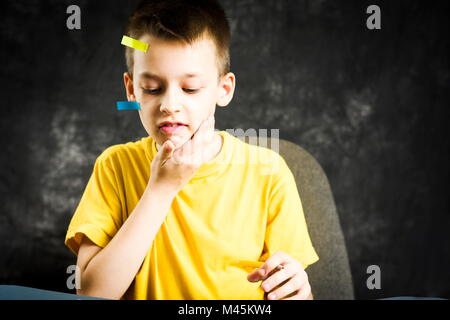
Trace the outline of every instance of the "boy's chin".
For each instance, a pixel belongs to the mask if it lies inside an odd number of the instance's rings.
[[[175,147],[176,148],[177,148],[181,147],[184,143],[188,141],[189,137],[174,135],[176,136],[169,137],[168,140],[171,140]]]
[[[175,148],[179,148],[180,147],[190,139],[190,137],[188,134],[185,134],[181,135],[175,135],[167,137],[165,136],[164,136],[157,140],[158,152],[160,148],[167,140],[169,140],[174,144]]]

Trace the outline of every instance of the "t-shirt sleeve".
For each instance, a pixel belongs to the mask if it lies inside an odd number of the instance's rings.
[[[121,206],[117,185],[116,175],[112,167],[112,160],[105,151],[96,160],[93,170],[79,204],[73,216],[69,225],[65,240],[65,244],[77,255],[83,235],[88,237],[91,241],[102,248],[106,246],[119,229],[122,223]]]
[[[302,263],[304,269],[319,260],[319,258],[314,248],[310,239],[306,222],[301,201],[294,176],[283,158],[279,155],[279,169],[273,176],[273,180],[269,195],[269,208],[264,247],[264,252],[261,260],[265,261],[277,251],[282,251],[290,255],[295,259]]]

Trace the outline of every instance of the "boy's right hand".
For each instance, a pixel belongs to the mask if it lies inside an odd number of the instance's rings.
[[[209,155],[208,148],[214,136],[214,115],[202,121],[197,130],[189,140],[180,147],[176,149],[174,144],[170,139],[164,142],[151,164],[151,169],[149,185],[157,185],[162,186],[176,192],[180,191],[189,181],[196,171],[205,161]]]

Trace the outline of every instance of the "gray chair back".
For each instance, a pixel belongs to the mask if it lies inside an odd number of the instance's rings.
[[[337,300],[341,299],[350,300],[354,299],[354,290],[345,241],[328,179],[319,163],[305,150],[296,144],[279,138],[279,153],[284,159],[295,177],[298,190],[301,199],[310,237],[314,247],[320,259],[306,269],[315,299]],[[247,138],[240,139],[251,144],[258,144],[270,148],[271,138],[267,139],[268,144],[262,140],[251,139]]]

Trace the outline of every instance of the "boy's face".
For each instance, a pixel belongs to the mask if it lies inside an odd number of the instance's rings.
[[[226,106],[231,100],[234,91],[235,79],[233,74],[229,73],[219,79],[216,58],[216,51],[213,41],[208,38],[204,38],[190,45],[177,42],[162,40],[146,34],[138,40],[148,43],[149,47],[146,53],[134,49],[134,59],[133,78],[126,72],[124,78],[128,99],[139,101],[141,108],[139,112],[142,123],[148,134],[156,140],[158,148],[168,139],[172,140],[177,148],[189,139],[190,139],[203,120],[214,114],[216,105]],[[166,121],[185,124],[180,126],[170,127],[161,127],[161,123]]]

